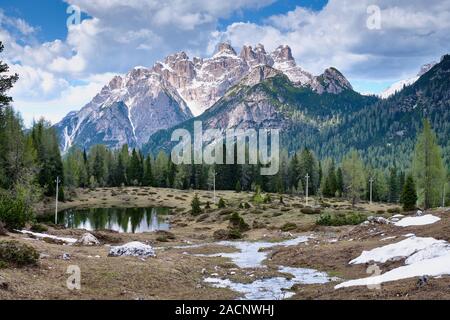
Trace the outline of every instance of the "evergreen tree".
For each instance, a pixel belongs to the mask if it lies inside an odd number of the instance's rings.
[[[235,191],[238,193],[240,193],[242,190],[241,184],[239,180],[238,180],[235,187]]]
[[[389,187],[389,202],[392,203],[397,203],[399,199],[399,186],[398,184],[399,180],[396,167],[395,166],[390,170]]]
[[[7,64],[0,60],[0,115],[3,111],[4,107],[9,105],[9,104],[12,100],[12,98],[6,95],[6,92],[12,88],[14,84],[18,79],[19,78],[17,74],[11,75],[8,74],[9,70],[9,66]],[[3,43],[0,40],[0,53],[3,51],[4,47]]]
[[[340,167],[337,169],[336,176],[336,190],[338,194],[341,197],[343,195],[344,191],[344,183],[342,170]]]
[[[402,202],[404,211],[410,211],[415,209],[416,208],[417,196],[415,184],[412,175],[408,175],[405,182],[402,193]]]
[[[146,186],[153,186],[154,184],[154,182],[152,170],[151,155],[148,155],[145,160],[144,170],[143,185]]]
[[[199,215],[202,211],[200,205],[200,201],[197,194],[195,194],[191,202],[191,211],[192,215]]]
[[[413,174],[417,185],[419,202],[426,209],[439,205],[444,181],[445,173],[439,145],[437,143],[437,139],[435,134],[431,128],[429,121],[425,119],[423,122],[423,132],[418,136],[414,152],[413,163]]]
[[[127,171],[128,173],[129,183],[136,186],[141,184],[142,183],[142,179],[144,172],[141,159],[139,153],[133,148],[129,166]]]
[[[342,169],[344,185],[346,195],[351,199],[352,205],[354,205],[359,198],[363,195],[366,184],[365,174],[364,169],[364,165],[357,151],[353,149],[344,157],[342,164]]]

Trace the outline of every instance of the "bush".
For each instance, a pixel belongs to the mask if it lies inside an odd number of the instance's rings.
[[[281,227],[281,231],[285,232],[290,231],[297,229],[297,225],[295,223],[289,222],[287,223],[286,223]]]
[[[237,230],[240,232],[244,232],[249,230],[250,228],[249,226],[241,216],[237,213],[233,213],[230,218],[229,221],[230,223],[229,228],[232,230]]]
[[[250,204],[247,202],[242,202],[239,204],[239,208],[242,209],[247,209],[251,208]]]
[[[261,193],[261,189],[259,185],[257,185],[255,191],[255,195],[254,193],[253,199],[252,199],[255,204],[260,204],[264,202],[264,199]]]
[[[233,229],[229,230],[228,234],[228,238],[231,239],[241,239],[242,237],[242,232],[240,230],[236,229]]]
[[[5,228],[9,230],[20,229],[24,228],[25,224],[33,218],[33,215],[30,207],[26,203],[23,199],[19,198],[12,197],[11,195],[3,193],[4,194],[0,194],[0,221],[4,223]]]
[[[367,218],[365,215],[357,213],[338,213],[333,215],[329,214],[321,215],[316,222],[317,225],[328,226],[332,226],[353,225],[357,225],[367,220]]]
[[[394,213],[396,214],[401,212],[403,210],[399,207],[394,207],[396,208],[391,208],[387,209],[387,212],[390,213]]]
[[[34,232],[40,233],[48,231],[48,230],[47,226],[46,226],[42,224],[36,223],[31,226],[30,230]]]
[[[22,244],[17,241],[0,241],[0,262],[4,262],[2,263],[12,265],[19,267],[30,265],[36,265],[39,258],[39,253],[32,247],[26,244]]]
[[[317,208],[317,209],[312,208],[308,207],[304,208],[303,207],[300,211],[305,214],[320,214],[321,212],[321,210]]]
[[[218,204],[218,208],[221,209],[225,208],[226,206],[226,204],[223,198],[221,197],[219,200]]]
[[[273,202],[272,201],[272,200],[269,194],[266,194],[263,200],[263,201],[265,204]]]

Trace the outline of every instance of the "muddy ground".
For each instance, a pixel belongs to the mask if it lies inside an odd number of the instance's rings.
[[[278,195],[272,194],[272,203],[259,205],[251,204],[252,193],[217,192],[217,198],[222,197],[227,201],[227,209],[218,209],[214,205],[201,216],[193,217],[190,213],[190,202],[194,194],[198,193],[202,203],[213,202],[213,193],[206,191],[186,191],[151,188],[101,188],[94,190],[75,190],[70,200],[59,204],[60,211],[68,208],[113,207],[140,207],[161,206],[170,207],[171,237],[162,241],[161,233],[123,234],[107,231],[96,233],[103,245],[93,247],[64,245],[44,242],[22,234],[10,233],[6,236],[0,236],[0,240],[15,240],[29,244],[38,250],[41,256],[37,267],[0,269],[0,281],[8,284],[0,289],[0,299],[236,299],[242,295],[229,289],[215,288],[203,282],[204,278],[212,275],[246,283],[262,278],[278,275],[277,266],[307,267],[326,272],[331,276],[346,280],[368,276],[364,265],[348,265],[349,261],[360,255],[362,251],[399,241],[406,233],[413,233],[419,236],[431,236],[437,239],[450,240],[450,211],[443,210],[432,212],[443,219],[431,225],[405,228],[380,224],[365,226],[320,227],[315,224],[319,214],[305,214],[300,212],[306,200],[298,196],[284,196],[281,204]],[[318,285],[295,285],[292,289],[295,293],[293,299],[450,299],[450,276],[439,279],[430,279],[426,286],[418,287],[415,278],[383,284],[380,290],[370,290],[365,287],[356,287],[334,290],[336,282]],[[227,258],[198,256],[193,255],[232,251],[236,249],[217,245],[213,235],[214,231],[227,228],[229,215],[233,212],[239,212],[252,229],[244,234],[246,240],[281,241],[300,235],[314,235],[313,239],[306,244],[287,247],[275,247],[270,249],[269,258],[264,262],[267,268],[241,269]],[[310,204],[330,213],[355,211],[370,215],[392,216],[387,211],[395,205],[359,203],[354,209],[346,201],[310,199]],[[140,241],[156,247],[156,258],[141,259],[134,257],[108,257],[109,246],[126,243],[132,241]],[[69,265],[78,265],[81,271],[81,290],[69,290],[65,282],[69,276],[66,272]],[[86,231],[55,228],[50,226],[47,233],[64,237],[79,238]],[[52,199],[48,199],[36,208],[40,215],[54,210]],[[383,272],[403,264],[399,261],[379,265]],[[287,232],[280,229],[288,222],[296,224],[296,228]],[[251,208],[242,210],[238,207],[241,202],[250,202]],[[193,244],[207,244],[199,247],[179,247]],[[70,254],[70,260],[61,259],[65,253]],[[397,237],[389,240],[381,240],[389,237]]]

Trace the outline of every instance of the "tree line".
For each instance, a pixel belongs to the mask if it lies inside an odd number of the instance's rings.
[[[421,206],[428,208],[441,205],[443,196],[449,200],[448,195],[443,195],[444,185],[448,183],[447,174],[436,137],[428,121],[424,120],[422,133],[418,136],[414,153],[412,157],[412,167],[406,171],[398,169],[395,165],[388,169],[374,168],[364,163],[359,152],[354,149],[344,156],[339,165],[331,158],[319,160],[313,151],[306,148],[292,154],[283,149],[280,154],[280,169],[277,175],[273,176],[260,175],[260,165],[243,164],[207,165],[190,164],[175,165],[164,151],[160,151],[155,157],[151,154],[145,155],[138,149],[129,150],[127,144],[117,150],[111,150],[102,145],[93,146],[88,152],[74,146],[63,159],[65,186],[72,188],[77,187],[91,187],[146,186],[168,188],[209,190],[214,187],[219,190],[254,191],[258,187],[267,192],[286,193],[300,195],[306,194],[306,187],[310,196],[335,197],[345,197],[354,204],[359,200],[372,200],[377,202],[404,203],[414,193]],[[409,194],[404,200],[405,187]]]

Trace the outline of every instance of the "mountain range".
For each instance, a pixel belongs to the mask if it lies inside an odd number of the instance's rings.
[[[144,153],[155,153],[161,150],[169,151],[173,145],[170,141],[172,130],[179,128],[192,130],[194,121],[202,120],[204,129],[212,128],[224,131],[231,128],[281,128],[282,147],[292,152],[303,147],[311,148],[321,157],[331,157],[338,159],[351,148],[362,150],[365,161],[373,165],[395,165],[404,167],[408,165],[416,134],[420,128],[423,117],[428,117],[437,133],[447,164],[450,157],[450,110],[450,59],[448,55],[442,57],[440,62],[423,66],[417,77],[403,83],[381,97],[363,95],[355,91],[344,75],[334,68],[328,68],[321,75],[315,76],[298,66],[289,47],[285,45],[268,54],[261,44],[254,47],[244,46],[238,55],[230,44],[221,43],[212,57],[203,59],[195,58],[191,59],[183,52],[166,57],[163,62],[157,62],[152,68],[136,67],[123,77],[117,76],[89,103],[78,112],[72,112],[55,126],[59,134],[61,150],[66,151],[73,146],[85,148],[100,143],[116,149],[126,143],[131,147],[141,147]]]
[[[237,84],[255,69],[264,66],[273,68],[284,74],[297,87],[309,88],[319,94],[328,93],[337,94],[345,90],[352,89],[351,85],[340,72],[333,68],[327,69],[322,75],[314,76],[297,65],[289,46],[285,45],[279,47],[271,53],[267,53],[261,43],[255,47],[244,46],[238,55],[228,43],[220,43],[213,57],[203,59],[195,57],[191,60],[184,51],[167,56],[163,61],[157,61],[152,68],[136,67],[124,76],[116,76],[85,106],[79,111],[70,113],[54,126],[59,134],[60,147],[64,152],[74,145],[85,148],[101,143],[115,149],[126,143],[131,147],[140,147],[147,142],[151,135],[161,129],[167,129],[193,117],[200,115],[214,105],[232,87]]]

